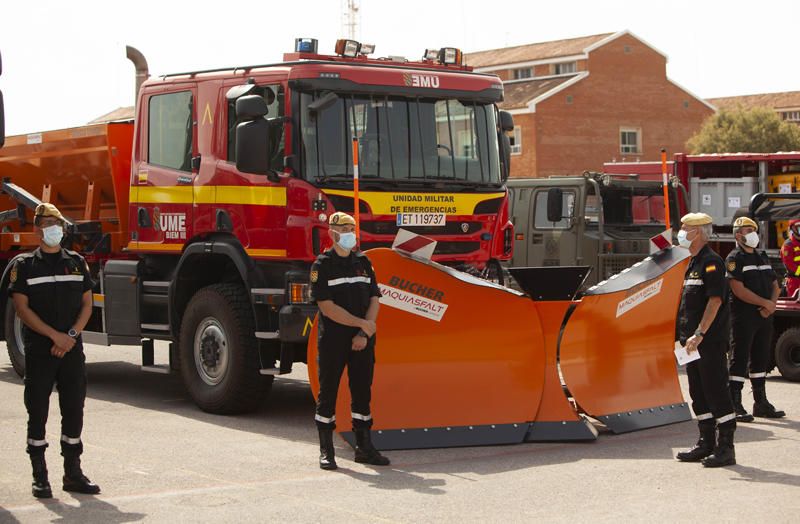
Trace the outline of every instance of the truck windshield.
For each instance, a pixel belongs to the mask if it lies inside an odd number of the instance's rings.
[[[338,94],[333,103],[323,104],[325,108],[314,111],[307,106],[326,93],[301,93],[301,124],[302,146],[306,179],[320,182],[353,179],[352,139],[357,137],[359,144],[359,177],[363,180],[376,180],[418,184],[444,183],[470,186],[501,185],[494,105],[450,99],[410,98],[391,96]]]

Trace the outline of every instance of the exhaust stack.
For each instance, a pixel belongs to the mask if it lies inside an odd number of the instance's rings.
[[[138,95],[141,85],[149,76],[149,71],[147,62],[143,54],[137,49],[131,46],[126,46],[126,56],[134,65],[136,70],[135,85],[135,99],[138,104]]]

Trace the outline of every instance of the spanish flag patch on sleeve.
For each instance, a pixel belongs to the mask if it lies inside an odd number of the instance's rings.
[[[712,264],[709,265],[705,267],[705,271],[706,273],[710,273],[716,271],[717,269],[716,265]]]

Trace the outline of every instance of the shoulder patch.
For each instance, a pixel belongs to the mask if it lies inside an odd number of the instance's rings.
[[[10,271],[9,278],[11,283],[15,283],[17,279],[18,275],[18,268],[16,262],[12,267]]]
[[[736,262],[733,260],[732,260],[727,263],[727,270],[732,272],[733,271],[736,269]]]
[[[318,271],[314,270],[310,272],[310,280],[313,284],[314,283],[318,281]]]

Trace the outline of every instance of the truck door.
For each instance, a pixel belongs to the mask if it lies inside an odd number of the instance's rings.
[[[563,218],[557,222],[548,221],[547,213],[548,187],[544,186],[534,189],[532,197],[532,204],[529,208],[530,212],[527,251],[527,261],[529,266],[556,266],[575,265],[577,256],[577,238],[576,229],[578,224],[575,213],[577,191],[573,188],[564,188],[562,197],[563,211]]]
[[[137,232],[135,247],[141,250],[180,252],[186,240],[192,236],[193,182],[194,175],[193,160],[197,148],[196,125],[196,86],[192,84],[182,84],[178,86],[170,86],[168,92],[158,92],[142,97],[143,104],[139,118],[140,136],[138,146],[139,155],[134,164],[131,197],[132,206],[136,206],[131,227]]]

